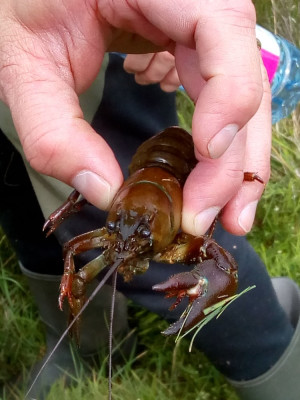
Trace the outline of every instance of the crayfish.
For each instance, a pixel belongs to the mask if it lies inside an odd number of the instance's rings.
[[[78,236],[66,243],[63,248],[64,262],[64,272],[60,286],[59,305],[62,309],[64,299],[67,297],[72,317],[76,318],[85,302],[85,286],[92,280],[106,267],[121,274],[125,281],[130,281],[137,274],[145,272],[148,268],[150,260],[168,263],[181,263],[195,266],[192,270],[171,276],[167,281],[153,286],[153,290],[165,292],[166,297],[176,297],[172,310],[186,297],[189,301],[188,310],[179,319],[165,330],[162,334],[169,335],[187,331],[204,318],[203,310],[222,299],[234,295],[237,289],[238,275],[238,267],[232,255],[216,243],[212,238],[214,223],[207,235],[197,237],[181,232],[182,189],[187,177],[196,164],[193,142],[190,134],[179,127],[170,127],[144,142],[138,149],[129,167],[130,176],[123,184],[114,198],[107,216],[106,226]],[[68,215],[79,211],[87,201],[80,198],[80,193],[74,190],[63,205],[50,215],[44,226],[49,236]],[[102,254],[84,266],[76,273],[74,256],[94,248],[103,248]],[[263,182],[258,175],[247,172],[243,175],[245,180]]]

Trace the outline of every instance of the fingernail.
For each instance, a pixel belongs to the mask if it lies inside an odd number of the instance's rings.
[[[96,206],[102,209],[106,209],[110,203],[110,197],[111,187],[109,183],[105,179],[93,172],[87,170],[83,170],[78,173],[72,180],[72,186],[84,196],[89,201]],[[88,194],[88,196],[85,195]]]
[[[226,150],[230,145],[233,140],[239,129],[238,125],[236,124],[229,124],[221,130],[212,138],[208,144],[208,151],[211,158],[214,159],[219,158]]]
[[[239,226],[247,233],[251,230],[254,220],[258,201],[254,201],[245,206],[245,207],[240,214],[240,215],[238,219]]]
[[[194,226],[196,235],[201,235],[205,234],[210,227],[216,217],[220,211],[220,207],[211,207],[197,214],[194,219]]]

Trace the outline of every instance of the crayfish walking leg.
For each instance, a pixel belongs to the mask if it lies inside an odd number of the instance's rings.
[[[111,239],[107,233],[106,228],[102,228],[81,235],[74,238],[65,244],[63,254],[64,252],[65,268],[60,287],[59,304],[60,309],[62,309],[64,298],[67,297],[70,308],[70,321],[79,313],[85,302],[86,285],[93,280],[98,275],[100,271],[111,263],[111,258],[108,250],[104,250],[102,254],[89,262],[77,272],[75,271],[74,256],[91,249],[109,247]],[[80,319],[78,319],[73,326],[72,333],[78,342]]]
[[[56,230],[57,227],[67,218],[71,215],[76,213],[80,211],[84,205],[88,204],[87,200],[83,198],[80,201],[79,199],[81,195],[77,190],[73,190],[64,203],[56,210],[49,216],[43,227],[43,231],[46,232],[46,237],[47,237]]]

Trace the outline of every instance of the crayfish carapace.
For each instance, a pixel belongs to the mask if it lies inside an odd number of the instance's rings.
[[[76,317],[85,302],[85,285],[96,277],[101,270],[106,267],[117,270],[128,282],[137,274],[146,271],[151,259],[167,263],[181,263],[195,266],[191,271],[173,275],[166,282],[155,285],[153,290],[165,292],[167,297],[176,297],[175,302],[171,308],[175,308],[185,296],[189,299],[189,313],[184,314],[163,333],[167,335],[175,334],[180,331],[185,332],[204,318],[203,310],[223,299],[235,294],[238,280],[237,265],[231,254],[220,246],[212,238],[213,226],[207,235],[196,237],[180,232],[182,203],[182,188],[187,177],[196,164],[193,142],[190,134],[178,127],[170,127],[143,143],[136,152],[129,167],[130,176],[123,184],[112,202],[105,227],[77,236],[64,245],[64,274],[61,281],[59,303],[61,309],[65,297],[68,297],[72,318]],[[75,190],[60,208],[50,215],[44,226],[48,234],[54,231],[67,216],[80,210],[87,200],[79,200],[80,194]],[[104,249],[101,255],[87,264],[76,273],[73,256],[95,248]],[[244,179],[262,181],[256,174],[246,173]]]

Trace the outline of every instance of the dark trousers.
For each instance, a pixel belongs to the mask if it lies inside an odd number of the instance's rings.
[[[257,288],[244,295],[230,306],[219,319],[211,322],[198,334],[195,345],[205,353],[220,371],[229,378],[238,380],[254,378],[269,369],[278,359],[288,344],[293,334],[293,330],[278,302],[265,266],[244,237],[238,237],[228,234],[219,225],[214,236],[218,243],[232,253],[239,265],[239,291],[255,284]],[[1,132],[0,139],[0,169],[1,176],[0,223],[25,268],[43,274],[63,274],[61,243],[77,235],[105,225],[106,213],[87,205],[80,214],[73,216],[64,222],[54,235],[46,239],[41,230],[44,219],[21,158]],[[94,128],[102,135],[112,148],[126,176],[129,163],[138,145],[149,137],[169,126],[177,124],[175,101],[175,95],[162,92],[157,84],[146,87],[135,84],[133,76],[126,74],[122,68],[122,59],[116,55],[111,55],[106,77],[103,99],[93,122]],[[129,298],[171,322],[178,319],[182,310],[179,306],[174,312],[167,311],[171,303],[160,294],[152,291],[152,285],[166,280],[170,275],[186,270],[187,266],[152,263],[146,274],[135,277],[131,283],[124,283],[122,278],[118,279],[118,289]],[[82,255],[77,261],[80,266],[94,256],[94,251]]]

